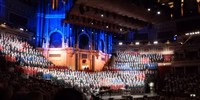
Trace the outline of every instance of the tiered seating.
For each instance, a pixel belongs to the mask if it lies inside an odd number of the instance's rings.
[[[118,60],[118,62],[124,62],[122,61],[129,62],[132,58],[134,61],[134,63],[131,63],[133,67],[131,68],[138,68],[140,71],[136,70],[112,71],[92,72],[80,71],[72,71],[68,69],[65,67],[56,68],[46,59],[42,55],[39,51],[35,49],[31,46],[25,41],[21,38],[17,36],[6,34],[0,34],[0,47],[1,55],[3,55],[7,60],[8,61],[18,63],[20,67],[17,69],[24,73],[22,76],[26,79],[29,79],[29,76],[37,77],[39,76],[45,80],[49,80],[56,81],[64,85],[73,86],[83,89],[90,93],[95,89],[103,86],[107,86],[114,90],[117,90],[125,87],[125,85],[127,85],[133,90],[138,92],[136,93],[144,93],[144,90],[146,74],[150,72],[147,70],[140,70],[141,69],[145,69],[144,63],[145,64],[149,63],[151,58],[149,56],[149,58],[145,55],[141,55],[137,54],[130,57],[125,56],[121,55],[123,59],[123,61]],[[158,55],[154,58],[152,55],[152,59],[159,59]],[[154,62],[153,60],[150,61]],[[48,68],[46,67],[51,66]],[[22,70],[19,69],[21,68]]]
[[[68,84],[69,86],[73,86],[87,90],[88,93],[92,93],[94,89],[99,88],[104,86],[109,87],[111,87],[112,90],[118,90],[122,88],[125,88],[125,85],[127,85],[133,90],[138,92],[134,92],[136,93],[144,93],[145,78],[145,74],[150,73],[147,71],[119,71],[115,72],[111,71],[93,72],[77,71],[54,69],[55,70],[44,68],[39,68],[37,67],[33,68],[23,67],[24,70],[30,70],[27,72],[30,72],[30,73],[24,73],[29,76],[33,76],[35,75],[33,74],[35,69],[40,76],[41,77],[46,80],[49,80],[62,82],[62,84]],[[33,72],[31,72],[29,71],[33,71]]]
[[[181,95],[188,94],[188,97],[190,93],[195,94],[199,94],[200,92],[200,86],[199,88],[200,79],[199,81],[200,76],[199,74],[195,74],[195,73],[193,74],[189,74],[185,75],[181,74],[172,74],[166,75],[166,76],[164,80],[164,84],[165,84],[162,90],[162,92],[166,93],[167,94],[174,94]]]
[[[163,60],[163,55],[161,54],[139,54],[138,52],[130,51],[117,51],[116,54],[117,52],[117,57],[115,63],[113,67],[114,68],[121,70],[138,70],[151,69],[155,69],[157,68],[157,64],[158,62],[162,62]]]
[[[44,57],[42,54],[42,53],[35,49],[31,46],[24,40],[20,37],[14,35],[8,34],[2,34],[1,32],[0,37],[0,50],[1,54],[8,60],[6,61],[15,62],[16,62],[20,64],[20,66],[33,66],[42,67],[46,67],[51,65],[51,62],[50,62],[46,59]]]

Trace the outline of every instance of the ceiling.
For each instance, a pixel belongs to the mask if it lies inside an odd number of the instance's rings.
[[[168,19],[168,15],[167,15],[163,12],[166,11],[166,5],[165,7],[160,4],[156,2],[149,2],[154,0],[76,0],[75,3],[70,11],[67,16],[65,22],[68,22],[73,24],[86,26],[94,28],[101,29],[108,31],[119,33],[126,33],[130,30],[135,31],[133,30],[138,30],[146,26],[160,23]],[[160,15],[157,14],[157,11],[161,11]],[[146,10],[151,7],[151,11]]]
[[[135,31],[139,30],[144,27],[148,26],[152,26],[152,24],[158,24],[169,19],[170,11],[171,9],[167,6],[161,4],[163,3],[167,4],[174,0],[158,0],[160,1],[158,4],[157,0],[74,0],[74,3],[67,16],[65,19],[65,22],[77,25],[85,26],[93,28],[98,29],[104,30],[116,33],[126,33],[130,31]],[[37,5],[39,1],[35,0],[20,0],[29,5]],[[156,11],[160,11],[161,13],[159,16]],[[63,1],[67,2],[69,0],[57,0],[59,1]],[[151,10],[149,11],[146,9],[150,8]]]

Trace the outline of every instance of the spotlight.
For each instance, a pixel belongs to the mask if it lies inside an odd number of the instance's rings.
[[[150,7],[149,9],[148,7],[147,11],[151,11]]]
[[[122,28],[120,28],[120,31],[122,31]]]
[[[135,45],[139,45],[141,43],[137,42],[136,41]]]
[[[25,29],[21,28],[19,30],[23,31]]]
[[[188,33],[184,34],[187,35],[191,35]]]
[[[101,17],[104,17],[103,13],[102,15],[101,13]]]
[[[82,31],[83,32],[84,32],[83,28]]]
[[[106,26],[106,28],[109,28],[109,26]]]
[[[190,94],[190,97],[196,97],[196,94]]]
[[[199,31],[198,31],[196,32],[195,33],[195,34],[199,34]]]
[[[173,18],[173,14],[170,14],[171,18]]]
[[[157,44],[158,44],[158,41],[155,41],[152,43]]]
[[[91,24],[93,25],[95,23],[92,22]]]
[[[162,13],[159,11],[157,11],[157,15],[160,15]]]
[[[119,42],[119,45],[123,45],[123,43],[121,42]]]

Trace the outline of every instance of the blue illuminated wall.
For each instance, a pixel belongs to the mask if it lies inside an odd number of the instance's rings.
[[[2,21],[2,17],[6,16],[5,15],[5,0],[0,0],[0,17]]]
[[[94,29],[87,27],[65,23],[64,20],[72,6],[73,6],[74,2],[73,0],[68,0],[64,3],[59,1],[58,8],[54,10],[51,7],[51,3],[48,1],[43,0],[39,0],[39,5],[37,14],[36,43],[37,47],[48,48],[63,48],[70,47],[82,49],[91,50],[99,50],[105,53],[111,53],[112,51],[112,33],[107,32],[102,30]]]

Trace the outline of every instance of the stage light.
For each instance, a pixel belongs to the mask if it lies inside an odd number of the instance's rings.
[[[152,43],[157,44],[158,44],[158,41],[155,41]]]
[[[170,14],[171,18],[173,18],[173,14]]]
[[[6,22],[2,23],[5,25],[6,25]]]
[[[157,11],[157,15],[160,15],[162,13],[159,11]]]
[[[103,13],[102,15],[101,13],[101,17],[104,17]]]
[[[119,42],[119,45],[123,45],[123,43],[121,42]]]
[[[196,94],[190,94],[190,97],[196,97]]]
[[[187,35],[189,35],[189,33],[184,34]]]
[[[92,22],[91,24],[93,25],[95,23]]]
[[[150,82],[148,85],[151,87],[154,87],[154,82]]]
[[[196,32],[195,33],[195,34],[199,34],[199,31],[198,31]]]
[[[94,33],[93,31],[92,34]]]
[[[148,7],[147,11],[151,11],[150,7],[149,9]]]
[[[83,32],[84,32],[83,28],[82,31]]]
[[[21,28],[18,30],[25,31],[23,30],[25,29]]]
[[[106,26],[106,28],[109,28],[109,26]]]
[[[122,31],[122,28],[120,28],[120,31]]]
[[[137,42],[136,41],[135,45],[139,45],[141,43]]]

